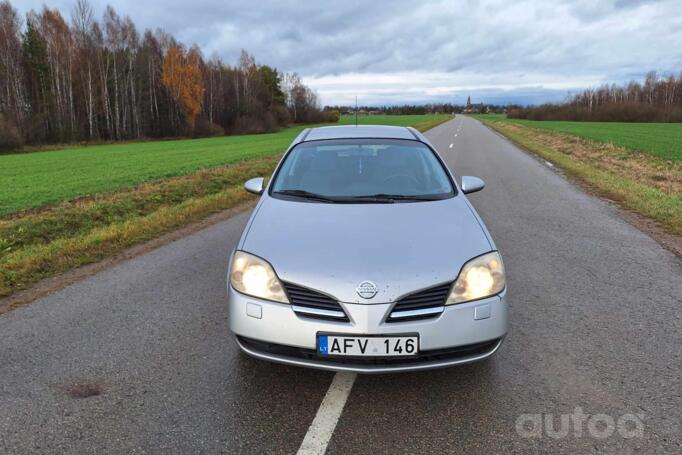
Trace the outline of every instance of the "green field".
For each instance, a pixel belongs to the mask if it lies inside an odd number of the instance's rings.
[[[682,123],[634,123],[600,122],[545,121],[539,121],[508,119],[502,114],[487,114],[476,116],[484,119],[514,123],[536,128],[549,130],[578,136],[592,140],[609,143],[633,150],[645,152],[667,160],[682,161]]]
[[[21,210],[39,207],[83,196],[135,186],[143,182],[191,173],[195,171],[249,159],[281,153],[304,127],[298,126],[284,129],[278,133],[183,140],[157,141],[81,147],[41,152],[0,155],[0,216]],[[360,123],[410,125],[423,129],[441,122],[450,116],[397,116],[377,115],[358,118]],[[340,124],[351,124],[355,120],[344,116]]]
[[[429,128],[430,124],[436,124],[441,123],[443,119],[448,119],[453,117],[444,113],[443,115],[370,115],[358,116],[358,124],[364,125],[365,124],[387,125],[404,126],[413,126],[423,131]],[[355,115],[343,115],[338,123],[341,125],[355,125]]]

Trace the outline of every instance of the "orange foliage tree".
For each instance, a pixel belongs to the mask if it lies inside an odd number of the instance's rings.
[[[198,50],[193,48],[186,52],[180,45],[172,44],[169,48],[163,63],[161,81],[184,112],[186,122],[190,128],[194,128],[195,120],[201,109],[201,102],[204,90],[200,63],[201,59]]]

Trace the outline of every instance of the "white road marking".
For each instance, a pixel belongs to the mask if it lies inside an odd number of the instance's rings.
[[[457,137],[459,135],[456,133],[455,132],[454,137]]]
[[[344,408],[345,404],[350,393],[357,374],[356,373],[338,372],[335,376],[301,445],[297,453],[299,455],[323,455],[325,451]]]
[[[450,150],[451,149],[455,146],[454,145],[452,142],[449,146]]]

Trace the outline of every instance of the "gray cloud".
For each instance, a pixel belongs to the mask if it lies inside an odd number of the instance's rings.
[[[330,2],[268,0],[248,3],[241,1],[175,0],[144,2],[137,0],[111,2],[119,13],[130,15],[141,28],[164,28],[186,43],[197,43],[207,55],[217,54],[227,62],[235,62],[242,47],[255,55],[259,61],[273,65],[284,71],[296,71],[316,89],[325,103],[350,102],[356,94],[366,103],[386,103],[444,101],[460,101],[469,93],[485,101],[534,103],[563,98],[567,92],[606,82],[621,82],[634,77],[638,78],[651,69],[665,72],[682,71],[682,2],[678,0],[643,2],[625,0],[548,2],[539,0],[495,1],[356,1]],[[75,0],[48,0],[48,5],[69,16]],[[45,0],[22,0],[14,3],[22,12],[41,7]],[[103,12],[106,0],[91,0],[98,17]]]

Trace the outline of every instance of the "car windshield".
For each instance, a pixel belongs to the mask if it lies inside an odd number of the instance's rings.
[[[313,141],[297,145],[287,156],[276,175],[270,191],[271,196],[314,200],[324,202],[399,202],[445,199],[454,195],[453,186],[443,166],[432,150],[422,143],[409,140],[375,139],[333,140]]]

